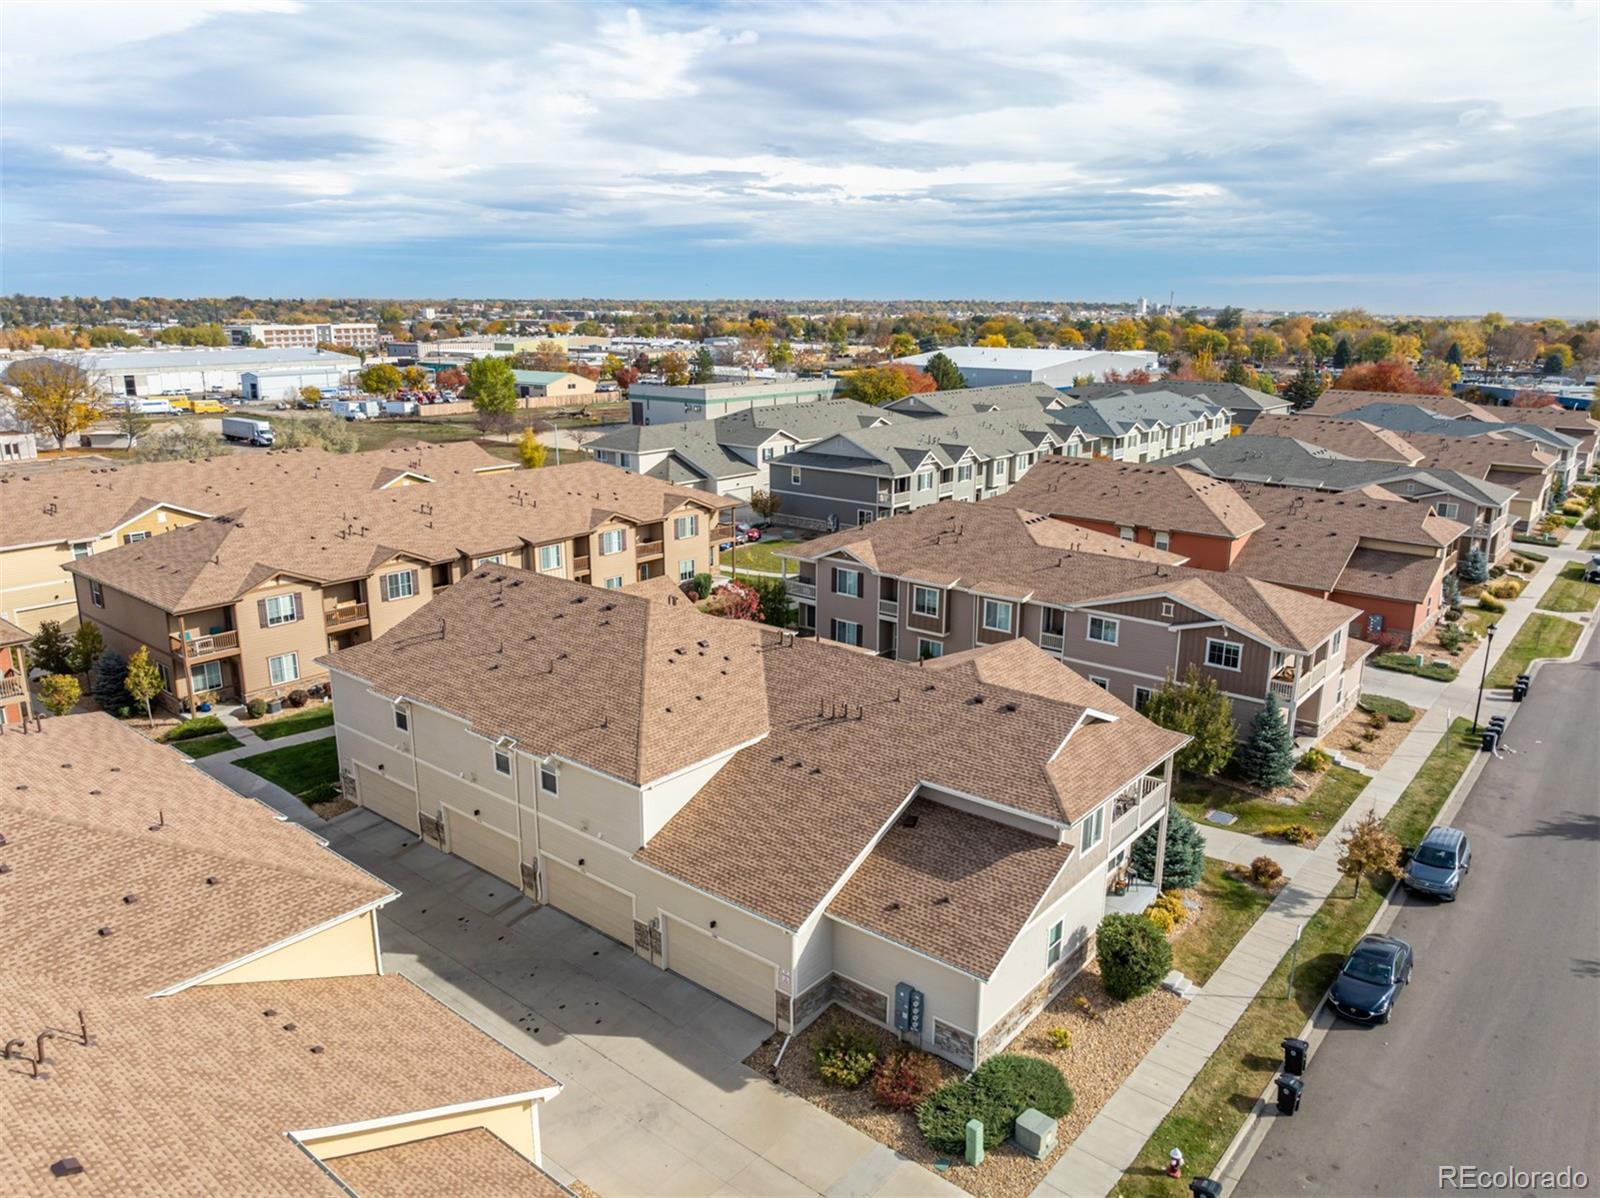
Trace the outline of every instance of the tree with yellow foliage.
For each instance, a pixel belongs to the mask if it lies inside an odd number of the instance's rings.
[[[988,347],[1003,348],[1008,346],[1008,342],[1006,336],[1001,333],[992,333],[981,338],[975,343],[979,347]]]
[[[518,456],[522,466],[527,469],[537,469],[544,466],[548,449],[539,439],[534,428],[530,426],[524,429],[517,443]]]
[[[68,362],[39,358],[13,363],[5,373],[3,380],[16,390],[13,407],[16,417],[24,423],[55,438],[58,449],[64,449],[68,438],[91,426],[104,415],[107,397],[96,388],[82,369]]]

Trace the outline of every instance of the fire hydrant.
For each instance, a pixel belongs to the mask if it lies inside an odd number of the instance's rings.
[[[1170,1151],[1166,1172],[1169,1177],[1180,1178],[1182,1174],[1182,1168],[1185,1162],[1181,1150],[1175,1147]]]

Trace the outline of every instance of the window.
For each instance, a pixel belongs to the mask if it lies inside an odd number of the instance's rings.
[[[1162,618],[1170,618],[1174,616],[1175,612],[1174,604],[1170,602],[1162,602],[1160,610]]]
[[[863,527],[873,522],[874,518],[874,512],[864,509],[857,509],[857,527]]]
[[[1136,685],[1134,689],[1134,705],[1135,710],[1142,713],[1148,705],[1153,694],[1151,688]]]
[[[546,763],[539,767],[539,787],[541,791],[553,796],[558,794],[558,787],[557,774],[553,765]]]
[[[674,536],[678,539],[687,539],[698,535],[698,514],[692,514],[675,518],[674,523]]]
[[[1134,528],[1127,526],[1120,526],[1119,531],[1120,539],[1131,542],[1135,540],[1135,532]]]
[[[940,641],[923,638],[918,638],[917,645],[918,660],[941,657],[944,652],[944,645]]]
[[[681,559],[678,564],[678,574],[680,581],[686,581],[693,578],[696,572],[695,568],[696,564],[695,559],[691,558],[689,559]]]
[[[1012,631],[1013,605],[1007,602],[984,598],[982,609],[982,627],[986,630],[1007,633]]]
[[[1109,681],[1106,677],[1092,676],[1088,677],[1092,684],[1103,690],[1109,691]]]
[[[1119,621],[1101,616],[1089,616],[1087,634],[1089,640],[1111,645],[1117,645],[1119,634]]]
[[[626,530],[618,529],[603,531],[599,537],[599,553],[603,556],[622,552],[626,547]]]
[[[948,467],[940,471],[939,476],[939,482],[941,486],[950,484],[954,478],[954,471]]]
[[[1241,669],[1242,653],[1242,646],[1236,642],[1207,639],[1206,661],[1209,666],[1227,670],[1237,671]]]
[[[1058,964],[1062,958],[1063,952],[1063,921],[1057,921],[1049,930],[1047,940],[1047,968],[1052,968]]]
[[[552,571],[561,569],[563,564],[562,545],[558,544],[539,546],[537,553],[538,568],[542,571]]]
[[[1103,836],[1105,809],[1103,804],[1084,820],[1080,842],[1081,849],[1086,851],[1097,845]]]
[[[916,476],[916,490],[920,492],[933,489],[935,481],[935,475],[933,471],[921,471]]]
[[[1455,519],[1459,512],[1459,505],[1454,502],[1439,502],[1436,506],[1435,510],[1438,515],[1444,518],[1451,519]]]
[[[300,606],[297,594],[292,593],[267,597],[261,601],[262,626],[273,627],[293,622],[300,618]]]
[[[192,673],[195,692],[200,693],[220,690],[222,685],[222,676],[221,665],[220,661],[209,661],[193,666]]]
[[[148,539],[152,535],[148,530],[127,533],[124,537],[124,543],[130,544]]]
[[[856,570],[834,567],[832,571],[832,589],[833,593],[851,597],[860,597],[862,593],[862,573]]]
[[[1330,650],[1330,655],[1338,654],[1342,641],[1343,628],[1336,630],[1332,638]]]
[[[861,646],[862,627],[859,623],[841,620],[836,618],[831,621],[831,639],[844,644],[855,646]]]
[[[292,652],[269,657],[268,661],[270,682],[275,686],[295,681],[299,678],[297,653]]]
[[[90,580],[89,585],[90,596],[93,603],[96,607],[105,607],[101,582],[94,580]]]
[[[394,725],[397,730],[404,732],[409,732],[409,717],[408,712],[397,707],[393,712]]]
[[[604,589],[620,589],[624,584],[624,580],[622,576],[615,576],[604,579]]]
[[[913,614],[936,618],[940,615],[940,592],[935,588],[923,586],[913,586]]]
[[[1170,533],[1166,531],[1158,531],[1154,533],[1154,546],[1159,550],[1166,551],[1170,549]]]
[[[1003,483],[1006,478],[1006,460],[995,460],[992,467],[993,471],[993,480],[995,484]]]
[[[775,457],[775,451],[773,447],[769,446],[763,446],[760,452],[760,460],[764,463],[770,462]]]
[[[802,469],[797,467],[791,467],[791,486],[798,487],[802,484]]]
[[[506,776],[510,776],[512,772],[511,758],[509,752],[496,748],[493,753],[494,767],[497,773]]]
[[[127,375],[123,377],[123,382],[125,394],[129,396],[135,396],[137,392],[135,375]]]
[[[971,463],[965,463],[958,466],[956,470],[956,480],[959,482],[970,482],[973,477],[973,467]]]
[[[392,601],[411,597],[416,594],[417,578],[415,571],[399,571],[382,576],[384,601]]]
[[[91,547],[89,542],[76,542],[72,544],[72,556],[74,560],[80,560],[91,556]]]
[[[500,553],[484,557],[477,562],[478,566],[497,565],[504,564],[504,554]]]

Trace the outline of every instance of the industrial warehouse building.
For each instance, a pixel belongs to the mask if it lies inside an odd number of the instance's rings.
[[[1159,374],[1159,356],[1153,351],[1058,350],[1022,348],[965,346],[945,348],[897,360],[922,369],[936,352],[953,361],[965,378],[968,388],[1020,383],[1044,382],[1058,389],[1071,388],[1080,378],[1102,383],[1111,374],[1126,375],[1134,371],[1143,371],[1153,376]]]
[[[86,352],[69,357],[104,391],[113,396],[154,396],[195,393],[216,389],[231,393],[242,393],[244,373],[304,371],[320,372],[358,369],[359,360],[349,355],[305,349],[201,348],[195,349]]]

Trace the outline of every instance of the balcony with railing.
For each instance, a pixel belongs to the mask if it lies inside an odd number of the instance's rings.
[[[227,631],[203,634],[191,630],[184,636],[175,635],[170,636],[171,652],[192,661],[239,654],[238,631]]]
[[[637,544],[636,555],[639,560],[658,558],[664,554],[664,540],[654,540],[652,541],[642,541]]]
[[[1269,682],[1269,692],[1283,703],[1291,703],[1307,693],[1326,677],[1332,657],[1326,656],[1305,670],[1300,670],[1298,660],[1288,663],[1277,672]]]
[[[572,560],[574,576],[590,574],[590,558],[587,556],[574,556]]]
[[[1045,631],[1040,633],[1040,647],[1049,652],[1060,653],[1064,646],[1064,634]]]
[[[329,631],[341,630],[364,625],[369,623],[369,607],[364,603],[325,604],[324,609],[325,626]]]
[[[26,697],[27,693],[26,684],[21,677],[0,678],[0,699],[9,699]]]
[[[898,617],[898,601],[894,599],[880,599],[878,602],[878,610],[880,617],[894,619]]]
[[[792,577],[785,580],[788,594],[792,598],[811,600],[815,600],[817,591],[815,582],[803,580],[798,577]]]

